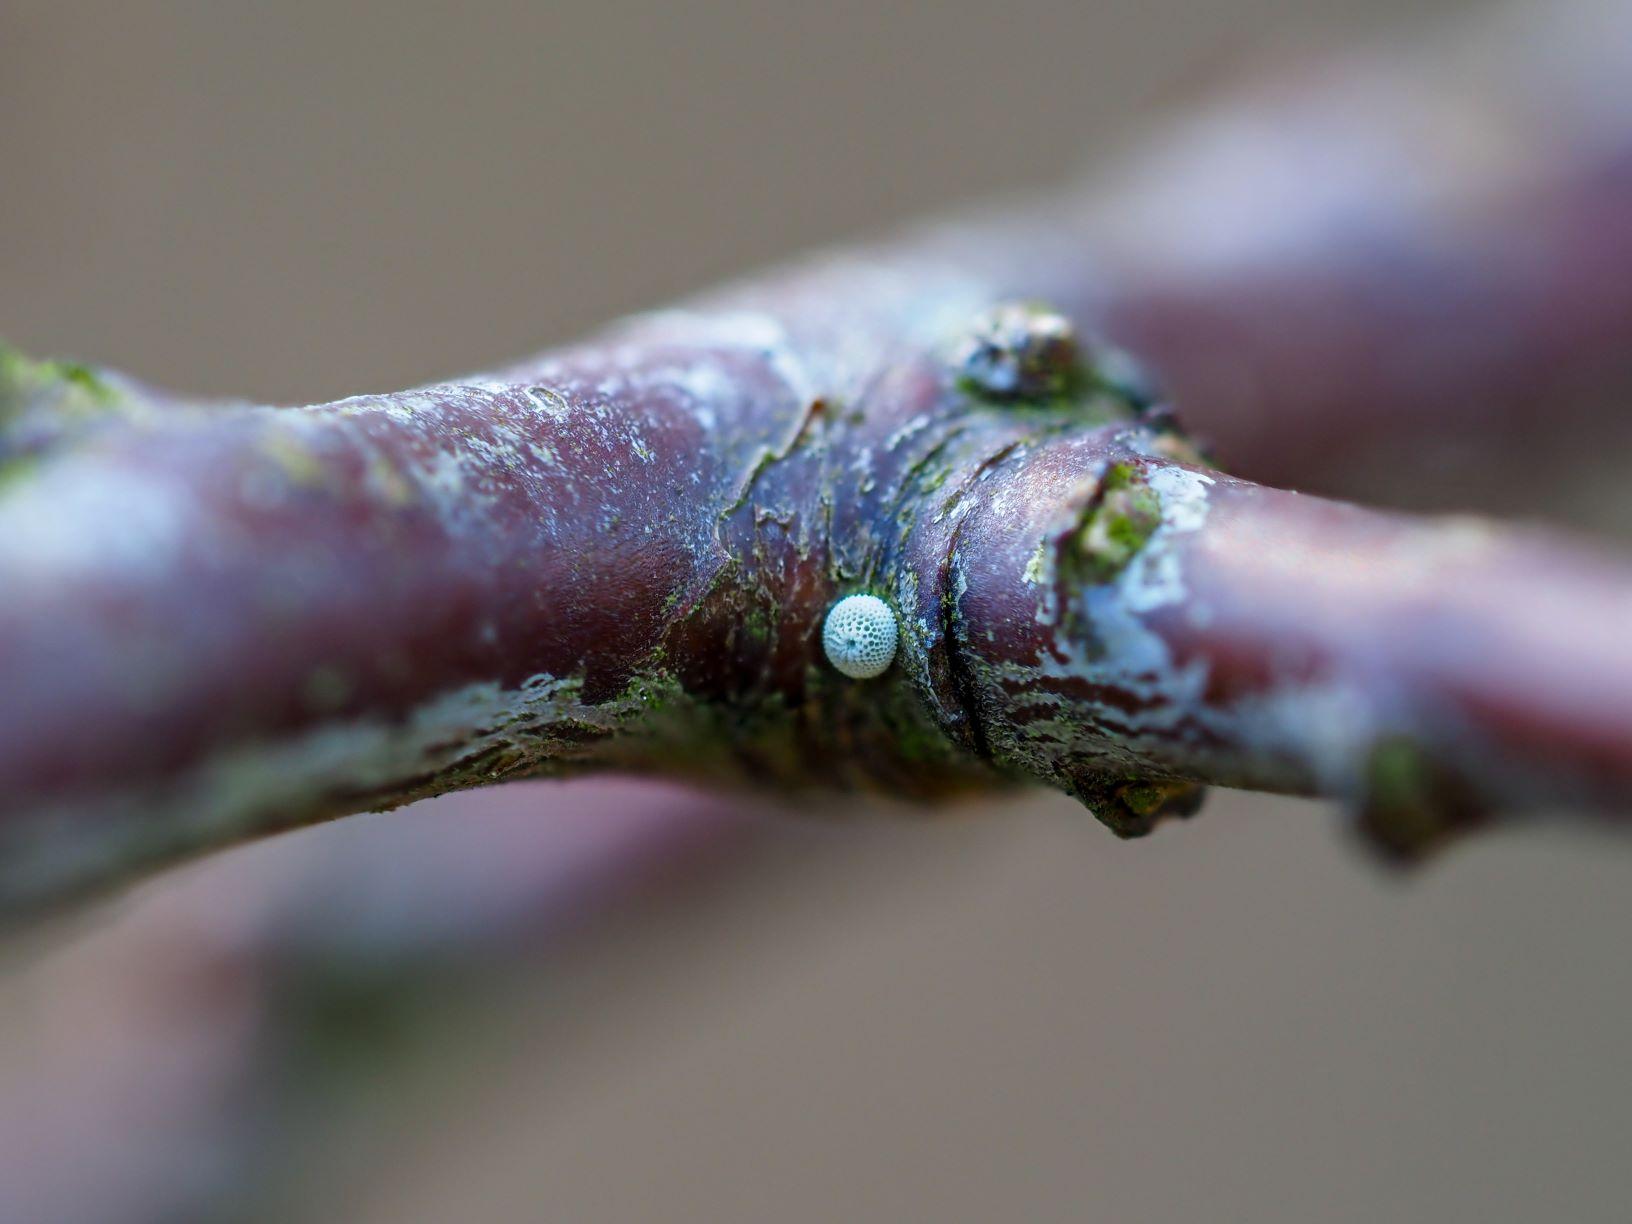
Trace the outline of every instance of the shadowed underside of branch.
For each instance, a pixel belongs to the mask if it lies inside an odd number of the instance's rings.
[[[923,799],[1020,779],[1066,788],[1126,836],[1194,807],[1201,783],[1339,796],[1355,803],[1380,846],[1409,854],[1490,813],[1558,806],[1615,813],[1632,797],[1632,566],[1581,547],[1475,520],[1421,521],[1267,489],[1213,470],[1103,336],[1133,350],[1205,432],[1267,470],[1359,431],[1412,433],[1401,417],[1479,399],[1493,419],[1531,411],[1560,388],[1611,384],[1632,322],[1632,193],[1624,142],[1605,151],[1601,122],[1560,103],[1554,129],[1587,132],[1565,157],[1517,120],[1499,131],[1535,177],[1443,163],[1428,114],[1507,74],[1496,56],[1414,109],[1375,105],[1361,141],[1351,132],[1355,96],[1394,99],[1399,81],[1353,70],[1347,88],[1305,96],[1288,125],[1247,104],[1099,192],[834,255],[616,327],[586,343],[480,379],[297,409],[189,403],[114,377],[7,355],[0,367],[0,876],[13,905],[270,830],[464,787],[585,768],[640,769],[789,789],[861,788]],[[1017,387],[984,381],[968,355],[993,318],[1046,318],[1043,301],[1085,336],[1084,353]],[[822,658],[820,621],[835,598],[866,590],[897,610],[902,647],[878,680],[847,680]],[[1227,216],[1237,173],[1277,181],[1276,210]],[[1302,164],[1317,135],[1333,148],[1332,182],[1275,179],[1275,168]],[[1363,170],[1369,160],[1437,186],[1405,194]],[[1610,218],[1588,260],[1571,246],[1583,216]],[[1150,164],[1173,202],[1151,207]]]

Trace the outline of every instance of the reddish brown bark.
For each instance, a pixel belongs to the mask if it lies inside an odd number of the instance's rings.
[[[1541,411],[1549,398],[1617,385],[1632,323],[1632,123],[1608,141],[1600,113],[1555,104],[1547,127],[1487,106],[1514,174],[1440,163],[1446,147],[1420,109],[1379,102],[1399,81],[1386,75],[1355,122],[1353,88],[1284,122],[1227,123],[1158,166],[1111,177],[1109,191],[833,256],[614,329],[587,343],[486,378],[308,408],[206,407],[116,384],[81,397],[56,373],[12,365],[0,508],[0,872],[11,897],[49,896],[124,869],[283,826],[485,782],[575,768],[642,768],[789,787],[860,785],[925,797],[1016,776],[1068,787],[1124,834],[1192,805],[1198,781],[1344,796],[1361,802],[1384,845],[1412,851],[1487,810],[1563,803],[1614,810],[1632,794],[1632,659],[1622,641],[1632,569],[1576,548],[1484,525],[1420,523],[1258,488],[1210,471],[1097,337],[1115,336],[1246,469],[1285,474],[1355,435]],[[977,385],[968,354],[1000,303],[1041,299],[1075,322],[1089,362],[1021,389]],[[858,685],[825,665],[818,642],[821,615],[836,597],[863,588],[886,596],[901,616],[902,652],[887,677]],[[1512,66],[1499,56],[1426,100],[1457,107]],[[1233,175],[1274,185],[1254,214]],[[1432,176],[1432,189],[1404,191],[1381,170]]]

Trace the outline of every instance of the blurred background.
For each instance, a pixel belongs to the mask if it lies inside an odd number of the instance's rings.
[[[1414,876],[1385,875],[1356,850],[1329,806],[1220,793],[1197,822],[1122,845],[1063,798],[1029,795],[923,822],[892,811],[843,823],[641,783],[531,784],[299,833],[183,869],[86,913],[8,937],[0,973],[0,1219],[25,1221],[232,1218],[414,1220],[1625,1220],[1632,1093],[1622,1045],[1632,1016],[1632,846],[1556,830],[1478,839]],[[513,358],[760,264],[960,203],[1056,185],[1242,60],[1301,40],[1343,41],[1424,13],[1401,0],[846,5],[134,3],[0,1],[0,334],[29,352],[78,356],[185,390],[295,403],[404,386]]]

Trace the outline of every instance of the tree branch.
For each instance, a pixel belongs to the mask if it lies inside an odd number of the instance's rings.
[[[1231,233],[1233,263],[1178,231],[1168,258],[1136,257],[1112,223],[1140,193],[1066,200],[833,256],[614,328],[593,341],[485,378],[301,409],[200,405],[61,367],[8,360],[0,383],[0,891],[16,905],[280,827],[494,781],[585,768],[641,769],[788,788],[863,786],[921,798],[1028,777],[1070,789],[1125,835],[1194,806],[1197,782],[1342,796],[1361,802],[1382,845],[1414,852],[1494,807],[1623,806],[1632,792],[1632,663],[1622,642],[1632,569],[1538,537],[1465,522],[1421,523],[1259,488],[1208,470],[1128,359],[1096,337],[1125,337],[1216,434],[1261,396],[1293,438],[1397,425],[1400,411],[1492,388],[1523,357],[1522,393],[1611,374],[1611,351],[1632,328],[1632,278],[1556,258],[1487,275],[1492,244],[1574,217],[1589,196],[1624,223],[1595,248],[1612,271],[1631,262],[1624,182],[1603,172],[1632,142],[1595,142],[1554,163],[1545,189],[1475,176],[1479,242],[1441,242],[1469,216],[1467,195],[1377,199],[1348,180],[1311,187],[1292,232],[1279,212]],[[821,659],[820,621],[834,598],[866,589],[896,608],[903,639],[895,667],[878,681],[849,681]],[[1373,143],[1429,156],[1406,115],[1386,106],[1374,114]],[[1041,299],[1075,323],[1084,352],[1041,344],[1053,314],[1004,304]],[[1255,425],[1232,436],[1250,460],[1285,461]],[[1545,343],[1512,343],[1532,328],[1539,294],[1558,314]]]

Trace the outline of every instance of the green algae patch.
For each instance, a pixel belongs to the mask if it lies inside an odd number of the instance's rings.
[[[1114,580],[1141,551],[1161,524],[1161,501],[1139,469],[1128,463],[1114,463],[1107,469],[1095,498],[1084,515],[1075,541],[1082,565],[1091,579],[1102,583]]]
[[[78,363],[61,360],[35,360],[0,341],[0,426],[25,413],[49,412],[60,417],[81,418],[100,415],[114,408],[120,400],[119,392],[93,369]]]

